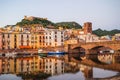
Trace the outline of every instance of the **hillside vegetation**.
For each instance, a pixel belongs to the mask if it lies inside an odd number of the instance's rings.
[[[79,24],[75,22],[59,22],[61,23],[56,23],[57,26],[61,26],[66,29],[72,29],[70,28],[79,29],[83,27]]]
[[[103,30],[99,28],[99,29],[93,31],[93,34],[95,34],[99,36],[111,35],[112,36],[115,34],[120,33],[120,30],[115,29],[110,31],[104,30]]]
[[[40,18],[33,18],[33,20],[23,19],[22,18],[21,22],[17,22],[16,25],[18,25],[22,27],[23,26],[27,26],[27,25],[31,26],[29,25],[39,24],[43,26],[43,27],[47,27],[49,25],[54,26],[54,28],[64,27],[62,28],[67,29],[65,28],[70,29],[72,28],[77,29],[82,28],[82,26],[75,22],[66,22],[54,23],[46,19]]]
[[[46,19],[38,18],[40,19],[37,18],[32,19],[34,20],[22,19],[22,21],[17,23],[16,25],[22,26],[35,24],[40,24],[44,26],[44,27],[48,25],[54,25],[54,23]]]

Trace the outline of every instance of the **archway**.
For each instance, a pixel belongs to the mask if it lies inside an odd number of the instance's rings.
[[[94,48],[90,49],[90,53],[89,58],[95,62],[108,63],[112,63],[112,54],[114,53],[114,49],[113,51],[110,47],[102,46],[95,46],[97,47],[92,47]]]
[[[80,59],[80,57],[85,56],[85,49],[81,47],[76,47],[72,49],[71,49],[69,53],[69,57],[72,57],[76,59]]]

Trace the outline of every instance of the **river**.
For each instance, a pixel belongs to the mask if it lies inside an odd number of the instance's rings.
[[[109,80],[110,77],[112,80],[119,80],[120,79],[120,75],[119,74],[118,76],[119,72],[107,70],[102,69],[93,67],[93,68],[88,66],[82,65],[82,66],[78,72],[72,73],[66,73],[58,75],[54,75],[48,78],[47,80],[89,80],[87,79],[94,80],[99,80],[97,79],[101,80],[106,79],[104,80]],[[22,80],[22,78],[17,76],[13,74],[1,74],[0,76],[0,80]]]

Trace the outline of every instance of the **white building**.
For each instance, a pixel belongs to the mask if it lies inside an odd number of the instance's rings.
[[[52,29],[45,29],[45,40],[46,46],[52,46],[50,47],[60,46],[64,45],[64,33],[65,31],[64,30]]]
[[[93,34],[80,34],[79,36],[78,34],[78,39],[81,40],[85,42],[98,42],[99,38],[99,37]]]
[[[116,34],[115,35],[115,40],[120,40],[120,33]]]
[[[21,32],[23,33],[19,33],[19,46],[20,48],[29,46],[30,48],[31,42],[31,36],[30,32]]]
[[[51,75],[60,74],[64,73],[64,60],[53,57],[47,57],[49,58],[45,58],[45,70],[44,70],[46,73],[50,73]]]

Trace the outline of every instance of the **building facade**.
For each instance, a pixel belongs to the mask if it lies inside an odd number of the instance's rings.
[[[2,48],[2,33],[0,31],[0,51]]]
[[[31,34],[29,33],[19,33],[18,35],[18,39],[19,47],[16,47],[20,49],[25,48],[31,48]]]
[[[19,47],[19,42],[18,39],[19,41],[18,34],[19,33],[14,32],[10,33],[8,32],[4,32],[6,33],[2,33],[2,49],[15,49]]]
[[[92,23],[91,22],[88,22],[84,23],[84,27],[83,25],[84,29],[84,34],[86,34],[91,33],[92,35]]]
[[[52,29],[46,29],[45,32],[45,40],[46,46],[54,47],[59,46],[63,46],[64,44],[64,33],[65,31],[64,30]]]
[[[44,72],[49,73],[52,75],[60,74],[64,73],[64,60],[55,58],[56,57],[47,57],[49,58],[45,58],[45,67]]]

